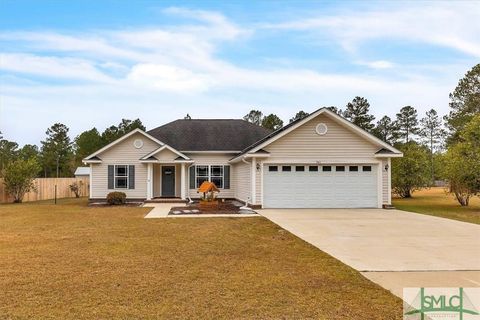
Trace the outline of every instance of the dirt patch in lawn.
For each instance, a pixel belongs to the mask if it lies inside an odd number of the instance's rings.
[[[402,319],[402,301],[362,276],[356,271],[263,218],[247,219],[216,218],[194,219],[142,219],[151,208],[105,207],[88,207],[85,200],[69,200],[58,205],[40,204],[0,205],[0,318],[17,319],[292,319]]]

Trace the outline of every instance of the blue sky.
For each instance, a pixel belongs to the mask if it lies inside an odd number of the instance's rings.
[[[195,118],[240,118],[252,108],[279,115],[285,122],[299,110],[311,111],[323,106],[336,106],[342,108],[357,95],[366,97],[370,101],[372,111],[378,118],[386,114],[392,117],[402,106],[413,105],[421,114],[433,107],[443,114],[448,112],[448,96],[464,73],[480,61],[480,5],[476,2],[358,2],[271,1],[248,3],[244,1],[42,1],[0,0],[0,129],[5,137],[20,143],[39,143],[48,127],[58,121],[70,126],[72,138],[79,133],[94,126],[100,130],[125,118],[140,118],[149,129],[181,117],[188,113]]]

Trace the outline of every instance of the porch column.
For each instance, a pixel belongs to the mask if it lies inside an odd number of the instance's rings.
[[[256,158],[252,158],[251,164],[251,200],[252,204],[256,204]]]
[[[147,166],[147,200],[151,200],[153,196],[153,163],[148,163]]]
[[[185,163],[181,163],[181,176],[180,178],[181,182],[180,187],[181,191],[180,196],[181,194],[181,199],[184,200],[186,199],[186,189],[185,178],[186,180],[185,171]]]

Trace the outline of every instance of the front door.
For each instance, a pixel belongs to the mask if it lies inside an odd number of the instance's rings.
[[[175,167],[173,166],[162,166],[162,196],[165,197],[174,197],[175,195]]]

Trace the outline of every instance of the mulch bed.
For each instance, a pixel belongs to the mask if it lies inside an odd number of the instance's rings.
[[[219,202],[218,206],[212,207],[200,207],[198,203],[195,203],[187,206],[179,207],[172,207],[168,215],[175,215],[198,214],[237,214],[248,213],[244,211],[241,211],[239,207],[229,202]],[[251,211],[250,213],[256,213]]]
[[[144,202],[128,202],[122,205],[111,205],[105,202],[96,202],[92,203],[89,203],[88,206],[95,207],[138,207],[144,204],[142,203]]]

